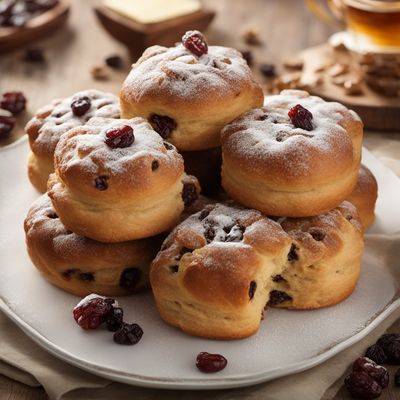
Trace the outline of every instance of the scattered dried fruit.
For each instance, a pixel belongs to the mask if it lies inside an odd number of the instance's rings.
[[[284,60],[283,63],[284,66],[289,69],[300,70],[302,70],[304,63],[303,59],[299,56],[295,56]]]
[[[141,327],[137,324],[131,324],[123,323],[121,327],[114,333],[113,338],[114,342],[118,344],[127,345],[133,345],[138,343],[141,339],[143,335],[143,331]]]
[[[249,66],[252,66],[254,60],[253,55],[253,54],[250,50],[247,49],[240,51],[242,55],[242,56],[246,61]]]
[[[106,326],[108,331],[114,332],[121,328],[121,327],[123,323],[123,309],[119,307],[114,307],[109,315],[106,320]]]
[[[187,49],[193,54],[200,57],[208,52],[208,46],[206,40],[204,36],[201,32],[195,30],[193,31],[187,31],[182,38],[182,42],[183,46]]]
[[[374,399],[379,397],[382,393],[382,389],[380,385],[372,378],[368,374],[364,372],[360,371],[361,372],[353,372],[346,376],[345,381],[345,385],[347,389],[354,398],[361,399]]]
[[[213,354],[205,352],[198,353],[196,360],[196,365],[198,369],[202,372],[207,373],[212,373],[220,371],[226,367],[227,363],[227,359],[223,356],[219,354]]]
[[[366,357],[372,360],[378,364],[383,365],[381,364],[385,364],[389,361],[383,349],[378,345],[377,344],[370,346],[366,351],[365,357]]]
[[[386,388],[389,383],[389,374],[386,368],[376,363],[372,360],[366,357],[360,357],[354,362],[353,367],[353,372],[357,372],[361,371],[366,373],[377,382],[382,388]]]
[[[250,45],[256,45],[261,44],[260,36],[259,34],[259,30],[253,27],[247,29],[242,33],[242,37],[245,42]]]
[[[43,63],[46,61],[43,48],[37,47],[28,47],[27,49],[26,47],[24,54],[23,59],[25,62],[34,63]]]
[[[73,310],[73,316],[78,325],[83,329],[88,330],[95,329],[99,327],[103,323],[104,323],[112,311],[113,307],[116,303],[114,299],[106,298],[95,295],[89,295],[82,300]]]
[[[262,64],[260,67],[260,71],[264,76],[269,78],[272,77],[276,76],[276,72],[275,65],[271,64]]]
[[[351,96],[362,95],[363,93],[361,82],[358,81],[346,80],[343,85],[346,94]]]
[[[0,100],[0,106],[1,108],[9,111],[14,115],[18,114],[24,110],[25,110],[26,104],[26,99],[22,92],[18,91],[14,91],[10,92],[4,92]]]
[[[0,139],[2,139],[9,135],[14,127],[16,122],[15,118],[12,115],[9,111],[5,110],[1,110],[0,113]]]
[[[400,387],[400,368],[396,371],[395,375],[394,380],[395,385],[398,387]]]
[[[112,68],[117,69],[121,69],[123,66],[123,60],[121,56],[117,55],[112,55],[105,58],[105,64]]]
[[[109,72],[105,66],[101,65],[95,65],[97,66],[93,66],[90,71],[91,74],[93,79],[98,80],[108,80],[110,77]]]

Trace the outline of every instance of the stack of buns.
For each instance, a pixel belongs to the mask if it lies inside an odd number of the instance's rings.
[[[185,33],[181,43],[172,48],[154,46],[148,49],[133,67],[120,92],[121,116],[91,115],[58,135],[54,153],[54,171],[47,182],[48,192],[34,204],[25,222],[28,250],[34,263],[49,281],[72,293],[85,294],[92,290],[104,295],[124,294],[144,287],[149,279],[160,316],[168,323],[192,335],[222,339],[244,338],[256,332],[266,308],[315,309],[336,304],[350,296],[357,283],[363,246],[363,232],[373,221],[378,188],[374,176],[361,162],[362,122],[354,112],[337,103],[329,103],[304,91],[290,90],[265,98],[240,53],[233,49],[208,45],[199,31]],[[206,193],[214,198],[198,197],[200,187],[196,177],[184,175],[184,169],[196,175]]]

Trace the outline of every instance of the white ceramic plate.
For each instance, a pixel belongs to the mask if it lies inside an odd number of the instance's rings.
[[[31,263],[25,249],[23,229],[23,220],[31,203],[38,195],[31,187],[26,176],[27,141],[24,139],[0,151],[0,308],[34,340],[48,351],[67,362],[98,375],[122,382],[143,386],[182,389],[200,389],[238,387],[253,384],[307,369],[320,363],[359,340],[399,306],[397,287],[390,273],[368,248],[364,254],[361,278],[353,296],[335,307],[314,311],[268,310],[257,334],[245,340],[233,341],[214,341],[191,337],[163,323],[158,316],[150,293],[118,300],[125,310],[127,321],[137,322],[144,328],[144,335],[140,343],[134,346],[127,347],[114,344],[110,333],[104,330],[86,332],[80,329],[72,319],[71,310],[79,299],[52,286],[43,280]],[[400,198],[400,182],[395,175],[381,164],[368,152],[364,151],[364,162],[376,175],[380,188],[377,210],[377,221],[371,230],[378,234],[395,232],[400,224],[400,216],[396,199]],[[225,355],[229,362],[227,368],[216,374],[202,374],[195,368],[195,357],[201,351],[215,352]]]

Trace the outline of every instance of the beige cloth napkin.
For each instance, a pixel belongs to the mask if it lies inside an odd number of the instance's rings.
[[[365,349],[400,318],[400,309],[384,321],[372,332],[361,341],[322,364],[304,372],[254,386],[239,389],[204,391],[187,391],[148,389],[112,382],[83,371],[55,358],[38,346],[0,312],[0,373],[30,386],[42,385],[51,399],[72,400],[140,399],[193,400],[206,398],[210,400],[228,400],[240,399],[249,400],[262,398],[264,400],[287,400],[300,399],[315,400],[332,398],[341,386],[341,377],[355,358],[364,353]],[[366,146],[387,165],[400,175],[400,141],[393,135],[367,134],[365,140]],[[396,278],[400,280],[400,272],[397,267],[400,259],[400,234],[389,237],[382,235],[367,236],[368,246],[383,256]]]

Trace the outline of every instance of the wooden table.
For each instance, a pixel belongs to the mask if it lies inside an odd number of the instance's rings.
[[[23,134],[22,125],[37,108],[54,98],[66,96],[84,88],[95,88],[118,93],[121,83],[129,70],[130,62],[128,52],[102,30],[93,13],[92,8],[99,1],[91,0],[80,1],[76,0],[72,2],[72,10],[68,27],[39,44],[44,47],[47,61],[45,65],[28,64],[21,61],[22,50],[0,56],[0,92],[11,90],[22,90],[28,98],[28,110],[20,119],[20,129],[16,129],[11,138],[2,141],[0,145],[7,144]],[[204,3],[217,12],[217,16],[207,32],[208,41],[212,44],[228,45],[240,49],[251,49],[255,59],[254,71],[260,82],[264,79],[258,71],[259,65],[263,63],[277,63],[284,58],[295,54],[303,48],[324,42],[333,31],[311,15],[300,0],[252,0],[245,2],[241,0],[204,0]],[[0,375],[0,399],[36,400],[48,398],[43,389],[33,389]],[[105,57],[116,53],[125,57],[125,68],[121,71],[112,71],[111,79],[107,81],[94,81],[89,70],[94,66],[102,63]],[[263,44],[259,46],[247,46],[241,37],[242,32],[248,28],[259,29]],[[381,399],[396,399],[395,395],[387,389]],[[347,398],[346,392],[341,390],[336,399]]]

